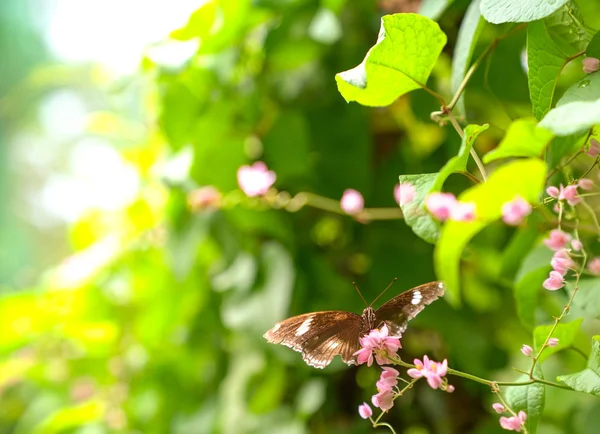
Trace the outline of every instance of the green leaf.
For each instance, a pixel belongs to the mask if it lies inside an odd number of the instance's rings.
[[[514,295],[516,303],[517,314],[522,323],[529,329],[533,329],[535,325],[535,312],[537,308],[540,291],[543,282],[548,276],[549,271],[551,270],[550,261],[554,253],[544,245],[540,245],[532,250],[523,261],[515,279],[514,291]]]
[[[568,0],[482,0],[481,7],[481,12],[485,19],[490,22],[496,24],[508,22],[532,22],[548,16],[567,3]]]
[[[457,92],[466,74],[473,52],[485,23],[481,15],[479,6],[481,0],[475,0],[470,5],[466,12],[460,27],[453,57],[452,66],[451,86],[453,93]],[[464,117],[466,113],[463,93],[455,106],[458,114]]]
[[[61,433],[81,426],[100,419],[106,410],[104,402],[99,400],[93,400],[81,404],[62,408],[40,423],[33,431],[34,434],[46,434]]]
[[[388,106],[402,95],[425,85],[430,73],[446,42],[446,35],[440,30],[439,25],[430,19],[416,14],[394,14],[383,17],[379,36],[376,44],[370,49],[362,63],[353,69],[336,74],[336,80],[339,91],[347,102],[354,101],[367,106]]]
[[[506,399],[511,408],[516,412],[523,411],[527,414],[526,426],[530,434],[535,434],[545,405],[545,385],[538,383],[535,383],[524,386],[514,386],[506,388]],[[543,380],[541,367],[538,363],[534,369],[534,376]],[[525,381],[530,378],[524,375],[516,381]]]
[[[423,0],[420,5],[419,14],[427,17],[433,20],[437,20],[441,15],[444,11],[454,0]]]
[[[585,318],[589,318],[600,319],[600,278],[587,278],[579,280],[579,289],[573,301],[573,306],[578,309]]]
[[[501,158],[514,157],[542,157],[544,150],[554,135],[550,132],[537,126],[537,121],[532,118],[522,118],[514,121],[509,127],[506,134],[500,143],[497,148],[487,153],[483,158],[484,164]]]
[[[440,192],[444,183],[451,174],[463,171],[466,171],[470,153],[476,139],[482,132],[488,129],[489,125],[485,124],[481,126],[472,124],[474,125],[468,125],[464,130],[464,135],[458,154],[450,159],[442,168],[438,174],[431,190],[433,192]]]
[[[528,25],[527,40],[528,80],[529,90],[534,116],[539,120],[549,111],[551,107],[556,84],[556,80],[562,69],[568,56],[556,45],[548,32],[544,21],[537,21]]]
[[[567,55],[573,55],[586,49],[594,33],[589,27],[583,24],[583,18],[576,3],[570,1],[562,8],[558,9],[555,13],[544,19],[545,24],[549,34],[559,48],[560,47]]]
[[[598,32],[594,34],[594,35],[587,46],[585,55],[588,57],[600,58],[600,32]]]
[[[587,368],[577,373],[568,375],[559,376],[558,380],[565,383],[575,390],[578,391],[591,394],[600,398],[600,336],[594,336],[593,339],[592,350],[588,360]]]
[[[600,71],[590,74],[589,74],[568,88],[559,100],[556,105],[558,107],[576,102],[595,102],[600,100]]]
[[[170,36],[175,39],[184,41],[198,37],[202,39],[209,35],[212,27],[217,19],[218,7],[218,2],[210,1],[205,3],[192,13],[188,21],[185,26],[172,32]]]
[[[549,148],[551,152],[549,152],[548,164],[550,167],[554,167],[558,165],[563,157],[573,154],[581,149],[586,143],[587,132],[564,136],[558,136],[553,139]]]
[[[551,131],[558,136],[564,136],[574,134],[585,131],[597,124],[600,124],[600,100],[589,102],[586,101],[569,103],[553,109],[546,115],[539,125]]]
[[[559,339],[557,346],[553,347],[547,347],[538,359],[538,363],[542,363],[546,359],[557,352],[572,346],[584,318],[580,318],[568,323],[559,323],[553,333],[552,337]],[[536,353],[539,351],[546,340],[553,326],[551,325],[542,325],[535,328],[534,333],[534,349]]]
[[[424,198],[430,192],[439,173],[434,173],[430,174],[399,175],[399,183],[409,183],[413,184],[416,190],[415,198],[410,202],[401,206],[405,222],[413,231],[417,236],[430,243],[434,244],[439,237],[440,223],[432,218],[426,210],[424,206]]]
[[[460,301],[459,274],[460,258],[463,250],[471,238],[489,224],[502,216],[501,208],[504,203],[513,199],[516,195],[520,195],[529,202],[533,203],[537,202],[545,184],[546,166],[542,161],[535,159],[528,159],[511,162],[499,168],[489,178],[487,182],[473,187],[465,191],[459,198],[462,202],[474,202],[476,206],[477,217],[475,221],[467,222],[447,221],[441,231],[434,256],[435,266],[438,278],[444,281],[448,289],[448,300],[456,304]]]

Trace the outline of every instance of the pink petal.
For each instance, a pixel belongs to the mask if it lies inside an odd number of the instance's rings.
[[[415,379],[423,377],[423,371],[418,369],[412,368],[407,370],[407,374],[412,378],[416,378]]]
[[[367,419],[372,416],[373,413],[371,408],[367,403],[363,402],[364,403],[360,405],[358,409],[358,412],[361,418],[366,419]]]
[[[426,207],[431,214],[438,220],[443,221],[449,218],[452,210],[457,202],[455,196],[449,193],[433,193],[426,196],[425,203]]]
[[[396,185],[394,189],[394,196],[397,203],[401,206],[403,206],[413,201],[416,194],[416,190],[413,184],[407,182],[405,183],[401,183]]]

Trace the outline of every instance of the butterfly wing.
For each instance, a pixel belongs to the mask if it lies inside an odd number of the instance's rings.
[[[403,293],[393,298],[381,306],[375,313],[376,323],[378,327],[383,321],[388,327],[390,336],[394,336],[401,337],[407,326],[407,323],[423,310],[425,306],[436,300],[444,294],[445,289],[442,282],[436,281],[418,286]]]
[[[323,368],[329,364],[336,355],[340,355],[343,361],[349,365],[356,364],[353,354],[359,350],[359,336],[362,321],[361,317],[353,313],[341,311],[324,311],[300,315],[281,321],[264,334],[264,338],[271,343],[285,345],[301,353],[304,361],[309,365],[318,368]]]

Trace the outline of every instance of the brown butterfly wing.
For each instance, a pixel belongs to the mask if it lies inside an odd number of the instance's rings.
[[[300,315],[281,321],[264,334],[264,338],[271,343],[285,345],[301,353],[304,361],[309,365],[318,368],[323,368],[329,364],[336,355],[340,355],[343,361],[349,365],[356,364],[353,354],[360,349],[358,340],[362,322],[361,317],[353,313],[341,311],[324,311]]]
[[[384,304],[375,312],[376,322],[378,327],[383,321],[388,327],[390,336],[394,336],[401,337],[406,329],[408,322],[424,309],[425,305],[428,305],[443,295],[445,290],[443,282],[435,281],[418,286],[403,293],[393,298]]]

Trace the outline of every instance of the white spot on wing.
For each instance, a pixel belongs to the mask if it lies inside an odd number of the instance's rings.
[[[281,326],[281,323],[277,323],[272,329],[272,332],[276,332]]]
[[[313,319],[312,315],[304,321],[297,330],[295,334],[296,336],[300,336],[304,334],[309,331],[311,323]]]
[[[411,304],[416,305],[421,303],[422,301],[422,295],[420,291],[417,290],[413,292],[413,297],[411,301]]]

